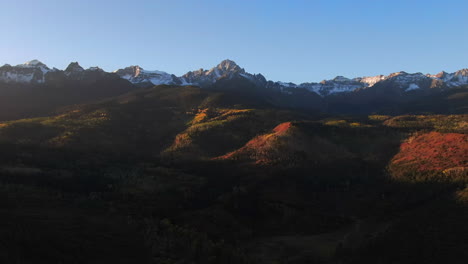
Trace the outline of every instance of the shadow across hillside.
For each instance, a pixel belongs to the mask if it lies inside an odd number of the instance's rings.
[[[158,87],[153,89],[144,89],[94,104],[77,107],[59,116],[2,123],[0,127],[0,220],[0,261],[7,263],[98,263],[110,261],[114,263],[393,263],[461,263],[466,260],[466,192],[466,175],[449,177],[441,171],[422,172],[409,166],[392,167],[393,158],[402,151],[401,144],[410,137],[431,131],[463,133],[464,116],[321,116],[260,107],[252,109],[248,99],[238,106],[226,95],[193,87]],[[164,155],[172,145],[193,147],[198,153],[185,158]],[[188,148],[179,148],[183,154]]]

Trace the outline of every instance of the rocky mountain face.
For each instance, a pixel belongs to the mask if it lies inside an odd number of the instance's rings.
[[[428,77],[442,81],[446,83],[450,86],[457,86],[464,85],[468,83],[468,69],[463,69],[454,73],[450,73],[444,72],[444,71],[435,75],[428,75]]]
[[[139,66],[130,66],[123,69],[120,69],[114,72],[122,78],[127,80],[134,84],[143,85],[159,85],[163,84],[170,85],[180,85],[182,84],[181,80],[174,75],[161,71],[147,71]]]
[[[64,74],[71,79],[82,79],[85,69],[80,66],[78,62],[71,62],[68,67],[65,69]]]
[[[52,70],[50,69],[44,64],[37,60],[33,60],[16,66],[12,66],[7,64],[0,67],[0,81],[8,83],[43,83],[45,80],[45,75],[52,71],[56,71],[56,69]]]
[[[247,77],[245,70],[239,67],[235,62],[228,60],[223,60],[220,64],[213,68],[209,70],[200,69],[198,70],[189,72],[183,75],[181,78],[184,84],[197,84],[203,86],[210,85],[216,82],[218,79],[223,78],[232,79],[235,75],[241,75],[239,76],[246,75]]]
[[[234,61],[228,60],[223,60],[220,64],[213,68],[209,70],[200,69],[196,71],[192,71],[187,73],[180,77],[183,84],[188,84],[202,86],[208,86],[213,84],[217,81],[221,79],[232,79],[240,77],[246,79],[255,83],[256,84],[266,86],[266,79],[260,74],[256,74],[258,75],[248,73],[242,68],[237,65]]]

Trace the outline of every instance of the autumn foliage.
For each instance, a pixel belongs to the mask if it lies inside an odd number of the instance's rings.
[[[462,172],[467,170],[462,169],[468,167],[468,135],[456,133],[447,133],[431,132],[412,137],[401,145],[399,153],[392,159],[390,167],[394,171],[415,170],[420,172],[429,171],[447,172],[456,169]]]

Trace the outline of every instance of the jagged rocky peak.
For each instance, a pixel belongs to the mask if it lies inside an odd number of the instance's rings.
[[[65,72],[69,73],[74,72],[83,72],[84,70],[85,69],[81,67],[78,62],[73,62],[69,64],[65,71]]]
[[[266,83],[267,81],[267,80],[262,74],[258,73],[259,74],[254,74],[254,78],[261,82]]]
[[[400,80],[407,81],[405,80],[423,79],[429,78],[424,74],[419,72],[417,73],[409,73],[402,71],[401,72],[393,73],[389,75],[386,79],[391,79]]]
[[[79,80],[83,79],[84,71],[85,71],[83,67],[80,66],[78,62],[73,62],[68,65],[64,72],[67,77],[74,80]]]
[[[191,71],[183,75],[180,79],[183,84],[193,84],[201,86],[205,86],[210,85],[214,83],[219,79],[224,77],[229,79],[239,74],[243,74],[246,72],[233,61],[231,60],[224,60],[216,66],[208,70],[200,69],[195,71]]]
[[[337,82],[347,82],[351,81],[350,79],[343,76],[337,76],[333,79],[332,80],[332,81]]]
[[[392,73],[388,75],[387,79],[399,76],[408,75],[408,73],[404,71],[402,71],[398,72]]]
[[[192,72],[198,74],[202,74],[207,71],[202,68],[199,69]]]
[[[228,59],[227,59],[225,60],[224,60],[215,67],[211,68],[210,70],[204,71],[201,69],[195,73],[199,75],[205,75],[211,77],[211,79],[215,81],[217,79],[221,77],[233,77],[234,74],[239,73],[244,73],[246,72],[233,61]]]
[[[191,71],[185,74],[179,78],[184,86],[188,84],[197,85],[203,87],[207,87],[213,84],[222,79],[226,80],[237,79],[246,79],[252,82],[257,86],[266,87],[267,85],[267,81],[263,75],[259,74],[252,74],[247,72],[233,61],[228,59],[221,62],[216,66],[209,70],[205,70],[201,69],[196,71]],[[269,86],[277,86],[279,85],[271,84]]]
[[[234,61],[227,59],[225,60],[224,60],[219,64],[218,64],[216,68],[222,71],[227,71],[231,72],[240,71],[242,70]]]
[[[464,68],[466,69],[462,69],[456,72],[455,71],[455,76],[468,76],[468,69]]]
[[[430,75],[427,76],[431,77],[434,77],[440,79],[445,79],[447,77],[448,73],[444,71],[441,72],[437,74],[433,75],[428,74]]]
[[[459,85],[463,85],[468,84],[468,69],[463,69],[454,73],[453,76],[450,81],[451,81],[453,86]]]
[[[429,78],[435,79],[441,81],[443,81],[447,86],[452,87],[468,84],[468,69],[462,69],[452,73],[448,73],[444,71],[441,72],[435,75],[429,75],[431,74],[425,75]]]
[[[123,69],[120,69],[114,72],[115,73],[122,77],[125,76],[132,77],[136,77],[140,75],[140,74],[143,70],[144,69],[137,65],[131,65],[133,66],[129,66]]]

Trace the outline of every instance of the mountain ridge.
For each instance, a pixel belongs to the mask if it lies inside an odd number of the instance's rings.
[[[292,89],[301,88],[324,97],[335,94],[348,93],[385,84],[399,88],[403,92],[408,92],[420,89],[435,88],[451,88],[468,84],[468,69],[462,69],[452,73],[442,72],[436,74],[410,73],[402,71],[384,75],[357,77],[351,79],[343,76],[338,76],[332,79],[319,82],[308,82],[297,84],[290,82],[272,81],[267,79],[261,74],[251,74],[232,60],[227,59],[222,61],[216,66],[210,69],[200,69],[188,72],[182,76],[178,76],[162,71],[150,71],[136,65],[116,70],[112,72],[106,72],[97,67],[83,68],[76,62],[71,62],[66,69],[62,71],[55,68],[51,69],[43,63],[37,60],[33,60],[16,66],[6,65],[0,67],[0,81],[8,83],[30,83],[35,84],[47,82],[46,75],[55,72],[64,72],[70,79],[83,79],[83,73],[98,72],[105,74],[114,74],[138,86],[167,85],[196,85],[202,87],[209,87],[221,79],[232,79],[239,77],[249,80],[258,86],[280,91],[286,93],[290,93]]]

